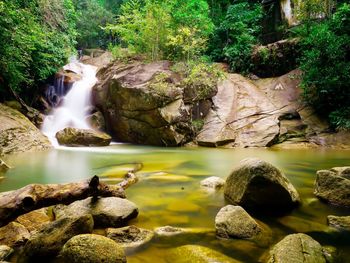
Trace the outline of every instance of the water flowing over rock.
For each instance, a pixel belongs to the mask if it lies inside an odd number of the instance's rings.
[[[350,167],[336,167],[329,170],[323,170],[317,171],[317,175],[315,184],[315,188],[314,192],[316,196],[325,201],[331,204],[339,206],[350,207]]]
[[[46,150],[51,148],[51,145],[47,137],[42,134],[26,117],[16,110],[13,109],[2,104],[0,104],[0,156],[2,155],[22,152],[31,151]]]
[[[61,258],[66,262],[73,263],[98,263],[102,262],[111,263],[123,263],[127,262],[124,252],[122,247],[112,240],[103,236],[92,234],[85,234],[81,235],[78,235],[70,239],[64,246],[60,254]]]
[[[309,236],[305,234],[292,234],[287,236],[273,247],[273,248],[270,252],[268,263],[327,263],[323,252],[322,246],[316,241]]]
[[[262,212],[274,212],[278,213],[289,209],[296,206],[301,201],[298,193],[294,187],[285,176],[282,172],[272,165],[262,160],[255,158],[248,158],[241,161],[238,167],[233,170],[231,174],[226,180],[224,191],[225,198],[232,203],[239,205],[247,209],[256,209]]]
[[[77,147],[78,146],[108,146],[110,143],[112,138],[107,134],[105,133],[87,129],[81,129],[73,128],[69,127],[57,132],[56,134],[56,138],[59,144],[61,145]]]

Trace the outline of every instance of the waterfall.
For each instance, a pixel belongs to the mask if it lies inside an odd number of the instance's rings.
[[[281,3],[281,10],[285,20],[287,21],[289,26],[292,26],[295,22],[294,20],[292,7],[291,0],[282,0]]]
[[[96,68],[90,65],[86,65],[78,62],[72,62],[73,63],[72,67],[80,69],[82,79],[75,82],[70,90],[62,100],[58,107],[53,109],[52,113],[45,118],[42,128],[42,132],[48,137],[54,146],[58,146],[55,134],[59,131],[67,127],[71,127],[83,129],[89,129],[90,127],[86,119],[91,108],[91,90],[97,81],[96,76]],[[58,93],[63,91],[63,77],[58,82]],[[48,92],[52,92],[49,87]]]

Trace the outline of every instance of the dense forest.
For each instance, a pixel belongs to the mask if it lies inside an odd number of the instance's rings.
[[[16,92],[30,104],[36,93],[40,92],[40,86],[75,54],[79,50],[87,48],[100,48],[110,50],[116,59],[124,60],[139,55],[146,61],[152,61],[165,59],[182,63],[191,74],[200,68],[213,71],[213,67],[200,66],[215,62],[224,62],[228,64],[231,71],[248,75],[254,73],[254,62],[252,56],[257,46],[283,39],[297,39],[297,44],[292,54],[295,68],[298,67],[303,71],[302,80],[305,101],[313,106],[322,114],[328,118],[336,129],[350,129],[350,5],[342,2],[314,0],[296,1],[294,12],[298,23],[289,27],[283,19],[274,19],[273,6],[279,4],[278,0],[272,5],[263,4],[259,1],[239,0],[222,0],[218,1],[200,0],[167,0],[163,1],[153,0],[30,0],[26,1],[12,0],[2,0],[0,4],[0,98],[7,98]],[[264,49],[260,49],[260,55],[268,65],[275,62],[274,54],[269,53]]]

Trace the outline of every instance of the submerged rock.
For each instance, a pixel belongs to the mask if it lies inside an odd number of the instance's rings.
[[[106,237],[98,235],[92,234],[84,234],[82,235],[78,235],[70,239],[64,246],[60,254],[61,258],[66,262],[75,263],[98,263],[102,262],[111,263],[121,263],[126,262],[125,254],[122,247],[112,240]]]
[[[224,185],[225,184],[225,180],[219,177],[213,176],[208,178],[207,178],[201,181],[200,184],[203,187],[216,190],[222,188]]]
[[[27,118],[18,111],[2,104],[0,104],[0,156],[2,155],[22,152],[31,151],[45,150],[51,148],[51,145],[47,137],[42,134],[39,129],[34,126]]]
[[[118,227],[125,226],[130,219],[137,217],[138,213],[138,209],[135,204],[125,199],[115,197],[101,198],[94,201],[92,197],[79,201],[74,202],[67,206],[59,205],[54,208],[54,213],[56,218],[73,217],[75,216],[92,215],[95,223],[95,227]]]
[[[9,259],[9,257],[13,254],[14,250],[12,248],[5,245],[0,245],[0,261],[4,261]]]
[[[107,134],[102,132],[98,132],[93,130],[84,129],[70,128],[66,128],[56,133],[56,137],[60,145],[71,146],[75,147],[78,146],[107,146],[109,145],[111,141],[111,137]]]
[[[308,235],[299,233],[300,234],[292,234],[287,236],[273,247],[273,249],[269,252],[269,256],[268,263],[327,263],[324,255],[322,246]]]
[[[159,227],[154,229],[154,232],[156,236],[161,238],[164,237],[172,237],[184,235],[205,235],[209,233],[213,233],[214,232],[213,229],[209,228],[182,228],[170,226],[162,226],[164,227]]]
[[[22,225],[16,222],[12,222],[8,224],[7,225],[0,228],[0,245],[6,245],[10,247],[15,247],[23,245],[27,241],[30,236],[30,235],[27,229]]]
[[[128,227],[118,228],[110,228],[106,229],[106,233],[107,237],[113,240],[118,243],[121,247],[129,249],[137,248],[143,246],[151,241],[154,235],[153,231],[136,227],[137,226],[126,226]]]
[[[326,217],[328,218],[327,219],[328,225],[339,229],[342,230],[350,231],[350,216],[336,216],[330,215]]]
[[[282,172],[272,165],[262,160],[255,158],[249,158],[241,161],[238,167],[235,168],[231,174],[226,180],[224,191],[225,198],[229,201],[234,204],[240,205],[245,208],[256,209],[266,212],[282,212],[295,206],[301,201],[298,193],[294,187],[285,176]]]
[[[239,206],[227,205],[220,210],[216,216],[215,221],[215,225],[217,236],[224,238],[234,237],[239,238],[251,238],[259,234],[262,230],[258,224],[243,208]]]
[[[323,170],[317,171],[317,175],[315,184],[315,188],[314,192],[316,196],[325,201],[331,204],[339,206],[350,207],[350,167],[336,167],[329,170]]]
[[[23,251],[19,258],[19,263],[32,262],[40,262],[41,259],[53,257],[57,255],[63,246],[68,240],[74,236],[85,233],[92,233],[94,223],[91,215],[85,215],[80,217],[72,217],[59,219],[45,226],[39,231],[32,235],[24,247]]]

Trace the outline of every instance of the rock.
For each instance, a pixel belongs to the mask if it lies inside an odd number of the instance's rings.
[[[47,137],[42,134],[26,117],[16,110],[13,109],[2,104],[0,104],[0,124],[1,122],[0,131],[0,156],[2,155],[23,152],[29,151],[46,150],[52,147]]]
[[[4,161],[0,159],[0,173],[4,173],[9,169],[11,168],[4,162]]]
[[[84,129],[70,128],[66,128],[56,133],[56,137],[60,145],[71,146],[107,146],[109,145],[111,141],[111,137],[107,134],[102,132],[98,132],[93,130]]]
[[[118,228],[110,228],[106,229],[106,233],[107,237],[115,241],[116,242],[122,247],[126,249],[134,249],[143,246],[151,241],[154,235],[153,231],[148,230],[136,227],[137,226],[126,226],[128,227]]]
[[[319,198],[329,203],[337,206],[350,207],[350,167],[336,167],[329,170],[323,170],[317,171],[316,176],[317,174],[315,185],[314,194]]]
[[[105,121],[104,118],[103,114],[99,111],[96,112],[92,114],[87,117],[87,121],[93,129],[101,131],[105,131],[106,129]]]
[[[79,216],[91,214],[93,216],[95,227],[107,228],[110,227],[121,227],[126,225],[128,221],[138,216],[138,209],[135,204],[125,199],[115,197],[101,198],[94,202],[91,197],[84,200],[74,202],[67,206],[59,205],[54,208],[54,212],[55,216],[59,219],[65,217]]]
[[[0,228],[0,245],[6,245],[10,247],[15,247],[23,245],[28,239],[30,235],[27,229],[22,225],[16,222],[11,222],[5,226]]]
[[[289,209],[295,206],[301,201],[298,193],[294,187],[285,176],[282,172],[272,165],[262,160],[255,158],[248,158],[241,161],[238,167],[233,170],[231,174],[226,180],[224,191],[225,198],[232,203],[236,204],[248,209],[254,209],[266,212],[281,212]]]
[[[251,238],[259,234],[262,230],[258,224],[243,208],[239,206],[228,205],[220,209],[220,210],[216,216],[215,221],[215,225],[217,236],[224,238],[234,237],[235,238]]]
[[[39,231],[32,235],[24,247],[24,248],[18,262],[40,262],[40,259],[53,257],[57,255],[63,246],[68,240],[74,236],[85,233],[91,233],[93,229],[94,224],[93,219],[91,215],[86,215],[79,217],[68,217],[59,219],[45,226]]]
[[[327,219],[328,225],[339,229],[342,230],[350,231],[350,216],[336,216],[330,215],[326,217],[328,218]]]
[[[214,176],[207,178],[201,181],[200,184],[203,187],[212,189],[216,190],[222,188],[224,186],[225,182],[222,178]]]
[[[48,224],[51,220],[51,219],[47,214],[47,208],[43,208],[41,209],[32,211],[26,214],[19,216],[16,220],[16,221],[24,226],[31,233],[36,231],[40,229],[43,225]]]
[[[92,234],[85,234],[81,235],[78,235],[70,239],[64,246],[60,254],[64,262],[77,263],[87,263],[114,262],[118,263],[127,262],[124,252],[121,246],[112,240],[103,236]]]
[[[268,262],[271,263],[303,263],[301,262],[310,263],[325,263],[326,261],[323,251],[322,246],[308,235],[299,233],[300,234],[292,234],[287,236],[273,247],[273,248],[269,253],[269,257]]]
[[[81,58],[81,62],[85,63],[83,64],[88,64],[101,68],[108,65],[109,63],[113,61],[113,55],[109,52],[104,51],[104,53],[99,56],[96,57],[96,56],[93,57],[89,56]]]
[[[157,237],[170,237],[188,235],[205,235],[209,233],[213,233],[214,232],[213,229],[209,228],[182,228],[170,226],[162,226],[164,227],[159,227],[154,229],[154,232]]]
[[[216,262],[225,263],[236,263],[240,262],[225,255],[221,253],[206,247],[197,245],[184,245],[186,246],[181,246],[170,250],[170,252],[167,258],[169,262],[188,263],[196,262],[207,263],[212,263]]]
[[[14,250],[12,248],[5,245],[0,245],[0,261],[4,261],[9,259],[9,257],[13,254]]]

